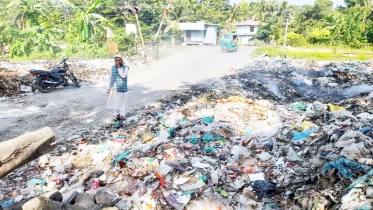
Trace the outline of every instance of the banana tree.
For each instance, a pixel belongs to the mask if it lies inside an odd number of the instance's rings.
[[[46,1],[42,0],[16,0],[7,5],[8,10],[9,9],[14,10],[17,14],[15,18],[15,23],[20,23],[19,26],[20,29],[23,29],[27,27],[31,27],[40,25],[42,23],[43,19],[46,20],[50,21],[49,16],[50,12],[49,8],[50,8]]]
[[[78,25],[79,27],[79,35],[80,39],[82,42],[86,42],[90,40],[90,38],[94,37],[95,32],[99,31],[103,31],[105,30],[102,26],[103,22],[104,24],[108,20],[101,15],[96,13],[93,13],[96,9],[100,7],[102,3],[102,0],[95,0],[95,2],[86,10],[81,9],[81,8],[76,6],[68,0],[59,0],[59,2],[60,2],[66,6],[73,8],[75,12],[75,18],[70,22],[74,25]]]

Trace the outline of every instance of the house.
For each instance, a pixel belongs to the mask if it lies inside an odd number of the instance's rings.
[[[184,32],[184,40],[183,45],[211,45],[215,46],[217,43],[217,28],[218,24],[207,24],[202,21],[198,21],[200,22],[192,23],[179,23],[179,30],[183,30]]]
[[[252,40],[256,34],[257,33],[260,22],[255,20],[250,19],[248,20],[236,23],[236,32],[239,36],[239,44],[243,44],[242,45],[250,43],[249,42],[249,40]]]

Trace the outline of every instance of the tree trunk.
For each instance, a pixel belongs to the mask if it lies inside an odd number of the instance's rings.
[[[2,178],[14,170],[23,165],[28,163],[37,158],[51,151],[55,148],[55,144],[54,133],[52,129],[48,127],[45,127],[41,129],[34,132],[28,133],[10,140],[6,141],[0,143],[0,178]]]

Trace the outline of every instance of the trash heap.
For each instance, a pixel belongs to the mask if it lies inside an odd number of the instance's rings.
[[[19,202],[25,202],[23,209],[41,208],[66,209],[103,209],[107,208],[118,209],[281,209],[373,209],[373,155],[372,151],[373,139],[373,120],[370,79],[373,71],[369,63],[358,62],[330,64],[307,71],[281,60],[267,60],[256,62],[230,75],[179,92],[154,103],[147,104],[135,111],[122,122],[118,121],[110,123],[59,146],[56,150],[10,174],[0,182],[0,192],[4,199],[2,206],[10,209]]]
[[[28,86],[32,83],[31,78],[25,75],[21,75],[16,72],[3,68],[0,68],[0,98],[3,97],[8,97],[13,96],[19,94],[23,92],[30,92],[33,90]]]

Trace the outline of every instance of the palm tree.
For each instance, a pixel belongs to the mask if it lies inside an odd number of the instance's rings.
[[[168,17],[167,21],[168,23],[165,29],[164,28],[164,32],[167,32],[174,28],[178,28],[179,23],[182,21],[188,20],[188,15],[187,17],[186,12],[183,0],[176,0],[174,3],[175,6],[171,7],[170,11],[169,9]]]
[[[72,22],[79,24],[79,29],[80,39],[83,43],[84,42],[88,41],[94,34],[95,29],[104,30],[101,25],[102,22],[107,22],[107,19],[103,17],[103,16],[92,12],[95,11],[102,4],[102,0],[95,0],[95,1],[88,9],[84,11],[84,10],[76,6],[68,0],[58,0],[62,3],[74,9],[75,11],[75,18]]]
[[[19,14],[17,14],[15,19],[15,23],[19,22],[19,29],[23,29],[27,27],[39,26],[41,23],[41,18],[43,17],[49,20],[49,16],[50,12],[49,9],[49,5],[43,0],[16,0],[12,2],[6,7],[9,9],[13,9]]]

